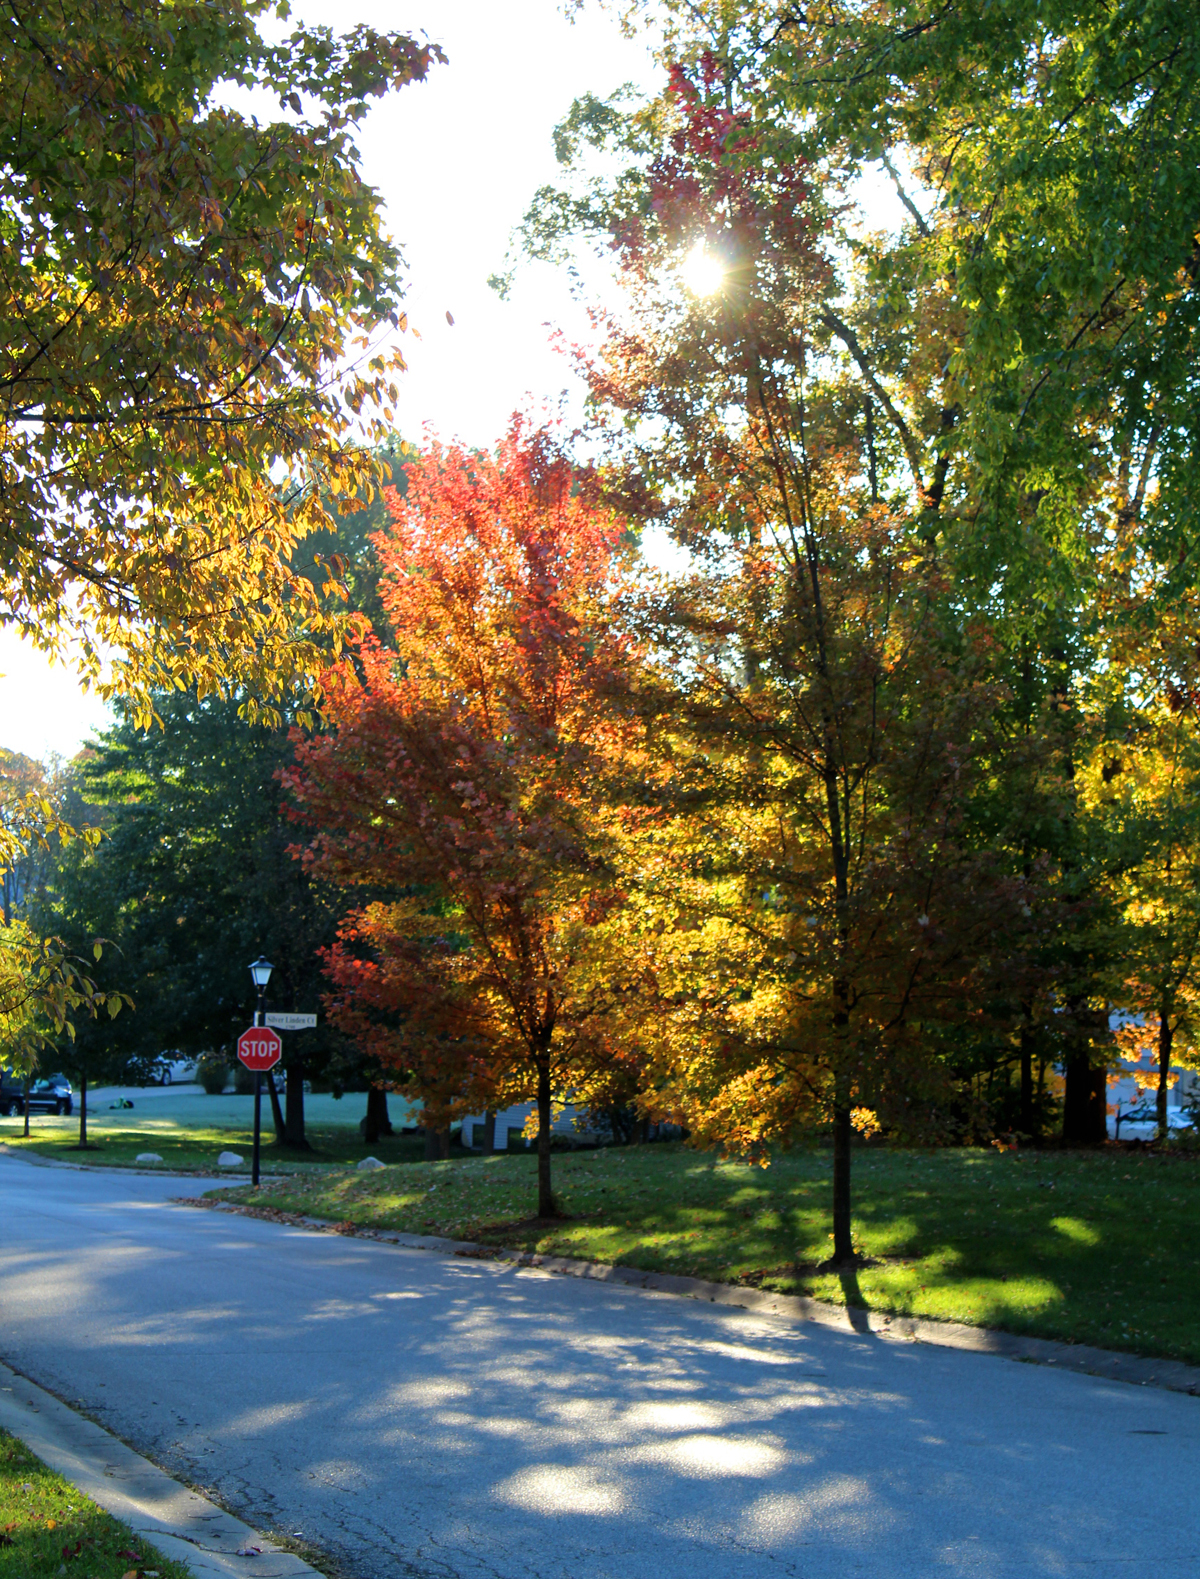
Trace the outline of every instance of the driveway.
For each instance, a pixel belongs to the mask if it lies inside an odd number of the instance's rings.
[[[1088,1575],[1090,1579],[1163,1579],[1195,1573],[1200,1556],[1200,1400],[963,1352],[896,1343],[522,1269],[405,1250],[170,1205],[167,1197],[208,1187],[192,1181],[51,1170],[0,1157],[0,1358],[87,1410],[165,1468],[209,1490],[255,1526],[303,1536],[332,1555],[347,1579],[721,1579],[968,1576]]]

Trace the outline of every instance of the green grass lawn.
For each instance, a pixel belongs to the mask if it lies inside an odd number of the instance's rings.
[[[35,1155],[97,1166],[133,1164],[138,1153],[153,1152],[163,1157],[162,1169],[218,1174],[217,1157],[225,1149],[241,1154],[249,1168],[253,1133],[253,1101],[250,1096],[229,1094],[212,1098],[196,1090],[149,1089],[124,1092],[133,1103],[132,1109],[112,1106],[113,1093],[105,1093],[88,1107],[88,1151],[78,1151],[79,1116],[32,1115],[30,1139],[23,1139],[24,1118],[15,1115],[0,1120],[0,1142]],[[392,1097],[392,1117],[397,1133],[368,1147],[356,1126],[366,1106],[364,1094],[336,1100],[326,1094],[306,1097],[307,1132],[312,1152],[289,1151],[276,1146],[270,1108],[265,1096],[262,1105],[262,1166],[271,1170],[292,1170],[356,1162],[372,1152],[384,1161],[420,1160],[423,1156],[423,1138],[398,1134],[400,1126],[408,1120],[408,1105]]]
[[[56,1579],[65,1573],[84,1579],[120,1579],[133,1573],[139,1579],[189,1579],[188,1569],[161,1556],[64,1479],[47,1468],[18,1440],[0,1431],[0,1579]]]
[[[672,1146],[657,1146],[555,1155],[555,1184],[566,1218],[549,1226],[530,1222],[535,1202],[534,1157],[514,1154],[392,1167],[372,1175],[336,1170],[217,1193],[222,1197],[330,1219],[504,1245],[866,1304],[875,1309],[946,1319],[1200,1363],[1200,1268],[1191,1249],[1200,1195],[1200,1160],[1111,1148],[1096,1153],[862,1150],[855,1153],[855,1231],[861,1250],[875,1261],[857,1272],[857,1284],[815,1270],[830,1251],[830,1154],[817,1148],[790,1153],[764,1171]]]

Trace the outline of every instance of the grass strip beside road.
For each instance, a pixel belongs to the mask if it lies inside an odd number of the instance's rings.
[[[817,1270],[829,1253],[830,1155],[816,1148],[788,1153],[763,1170],[668,1145],[557,1154],[554,1183],[565,1217],[549,1223],[530,1220],[536,1199],[533,1156],[515,1154],[389,1167],[371,1174],[340,1169],[214,1193],[218,1198],[362,1226],[429,1234],[811,1295],[819,1299],[1200,1363],[1200,1269],[1189,1252],[1200,1188],[1200,1164],[1192,1157],[1163,1157],[1111,1147],[1096,1153],[862,1150],[855,1155],[855,1240],[870,1262],[849,1279]]]
[[[18,1440],[0,1430],[0,1579],[60,1579],[64,1573],[83,1579],[175,1579],[190,1579],[188,1569],[159,1555],[62,1477],[49,1469]]]
[[[97,1166],[134,1167],[139,1154],[154,1153],[162,1157],[162,1164],[152,1165],[159,1170],[220,1175],[217,1159],[223,1150],[242,1155],[247,1171],[251,1163],[253,1127],[151,1127],[147,1125],[106,1123],[103,1128],[89,1126],[91,1142],[85,1151],[78,1150],[78,1121],[62,1119],[54,1129],[35,1130],[28,1140],[10,1130],[0,1127],[0,1140],[14,1155],[27,1154],[48,1159]],[[383,1136],[369,1147],[358,1130],[349,1126],[307,1127],[310,1151],[295,1150],[277,1145],[268,1120],[261,1139],[261,1167],[268,1172],[302,1172],[355,1163],[369,1154],[389,1163],[415,1162],[424,1156],[423,1136]]]

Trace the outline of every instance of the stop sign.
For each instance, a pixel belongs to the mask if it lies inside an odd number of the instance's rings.
[[[250,1027],[238,1037],[237,1052],[239,1060],[251,1071],[264,1072],[270,1069],[280,1061],[282,1049],[281,1039],[276,1031],[268,1027]]]

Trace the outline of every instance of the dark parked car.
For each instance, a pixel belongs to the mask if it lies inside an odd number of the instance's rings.
[[[29,1101],[29,1112],[53,1112],[64,1115],[70,1115],[73,1111],[73,1093],[71,1083],[61,1073],[36,1081],[30,1086]]]
[[[22,1079],[9,1070],[0,1070],[0,1116],[7,1117],[14,1113],[23,1113],[24,1093],[24,1083]]]
[[[61,1073],[32,1082],[29,1092],[29,1113],[46,1112],[68,1115],[73,1113],[73,1092],[70,1082]],[[0,1073],[0,1116],[24,1113],[24,1081],[8,1070]]]

